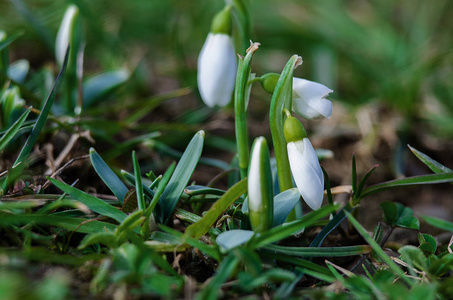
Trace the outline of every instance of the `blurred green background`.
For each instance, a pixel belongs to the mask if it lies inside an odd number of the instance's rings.
[[[254,62],[254,71],[258,76],[268,72],[279,72],[293,53],[303,56],[304,64],[296,70],[295,75],[323,83],[336,91],[331,97],[367,136],[366,123],[361,122],[359,113],[364,107],[376,116],[373,132],[381,132],[385,120],[380,114],[390,115],[396,136],[402,146],[424,135],[445,141],[453,136],[453,34],[453,2],[445,0],[370,0],[366,1],[320,0],[293,1],[283,0],[262,0],[250,2],[254,34],[249,38],[262,44]],[[122,93],[110,101],[134,101],[188,87],[194,92],[183,90],[177,95],[188,98],[172,106],[176,116],[183,116],[182,123],[202,124],[211,113],[205,111],[196,89],[196,64],[198,54],[209,31],[211,17],[224,6],[224,1],[137,1],[37,1],[9,0],[0,2],[0,28],[10,35],[21,30],[26,33],[10,46],[11,61],[24,58],[30,60],[32,73],[55,63],[54,46],[56,33],[67,5],[73,3],[80,7],[86,42],[84,65],[84,76],[123,67],[135,72]],[[269,99],[258,88],[254,88],[254,96],[259,99]],[[195,111],[195,115],[186,114]]]

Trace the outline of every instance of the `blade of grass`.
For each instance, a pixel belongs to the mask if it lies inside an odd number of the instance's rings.
[[[435,173],[452,173],[453,171],[453,170],[445,166],[433,159],[427,155],[410,146],[411,145],[407,145],[415,156],[427,166]]]
[[[79,218],[71,217],[65,217],[53,215],[40,215],[34,214],[32,215],[28,214],[18,215],[2,214],[0,220],[0,226],[4,227],[8,227],[14,224],[22,225],[26,225],[32,223],[43,225],[50,225],[62,228],[68,230],[89,234],[96,233],[106,230],[112,231],[112,232],[116,230],[117,226],[110,223],[100,221],[96,221],[92,219]]]
[[[68,60],[69,46],[68,46],[63,64],[54,84],[46,100],[39,116],[33,128],[31,133],[16,160],[14,164],[13,163],[13,168],[24,161],[28,156],[33,148],[36,141],[40,133],[44,126],[51,108],[54,100],[57,94],[58,89],[60,86],[67,66]]]
[[[105,216],[110,217],[121,223],[127,216],[124,212],[108,204],[102,200],[81,191],[77,189],[55,179],[49,178],[52,183],[64,192],[70,195],[74,199],[81,202],[87,206],[93,211],[101,215]]]
[[[243,194],[247,191],[247,179],[243,179],[228,190],[225,193],[218,201],[213,204],[209,211],[205,213],[203,217],[197,222],[191,225],[186,229],[185,234],[186,237],[191,237],[197,239],[201,238],[205,234],[206,234],[217,219]]]
[[[310,257],[340,257],[356,255],[366,254],[371,252],[371,247],[368,245],[355,246],[335,247],[319,247],[315,248],[311,247],[290,247],[273,245],[264,246],[263,249],[273,251],[287,255],[291,256]]]
[[[284,224],[273,228],[252,239],[250,242],[250,246],[253,248],[259,248],[283,239],[288,237],[299,232],[303,229],[315,223],[315,222],[331,213],[335,208],[335,206],[329,206],[325,206],[315,211],[313,211],[305,215],[299,220]]]
[[[453,182],[453,173],[443,173],[441,174],[434,174],[410,177],[389,181],[374,185],[364,190],[360,197],[363,198],[372,194],[380,192],[384,190],[405,186],[427,184],[431,184],[442,183]]]
[[[410,278],[406,276],[402,269],[399,268],[397,264],[392,261],[385,253],[382,249],[367,232],[353,216],[350,213],[346,212],[345,213],[350,222],[356,229],[359,233],[371,247],[376,254],[389,268],[391,270],[410,286],[414,286],[414,282]]]
[[[172,213],[183,192],[189,181],[201,155],[205,133],[202,131],[197,132],[187,147],[165,189],[161,197],[161,201],[164,217],[163,223],[166,224],[170,221]]]
[[[24,34],[23,30],[12,35],[4,40],[0,42],[0,51],[2,50],[8,46],[18,38]]]
[[[426,222],[430,225],[440,229],[453,232],[453,223],[445,220],[429,216],[421,215],[420,217]]]
[[[145,208],[145,203],[143,187],[141,174],[140,169],[136,155],[135,151],[133,151],[132,154],[132,158],[134,170],[135,180],[136,193],[138,209],[140,210],[144,210]]]
[[[30,108],[26,110],[16,122],[12,125],[11,126],[0,139],[0,151],[2,151],[16,135],[18,133],[29,114],[31,110],[31,106]]]
[[[123,204],[124,198],[129,190],[126,186],[120,179],[111,169],[105,162],[101,157],[95,150],[94,148],[90,148],[89,154],[90,156],[90,160],[96,172],[102,180],[112,192],[118,199],[121,204]]]

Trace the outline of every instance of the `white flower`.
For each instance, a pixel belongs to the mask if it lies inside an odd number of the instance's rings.
[[[334,91],[330,89],[322,84],[315,82],[299,78],[293,78],[293,98],[292,107],[293,111],[307,119],[317,118],[323,116],[330,119],[332,112],[332,102],[324,98]]]
[[[234,88],[237,69],[236,55],[232,38],[229,35],[221,33],[209,33],[198,59],[198,85],[201,96],[206,105],[210,107],[219,106],[225,106],[230,102]]]
[[[320,208],[323,200],[324,190],[324,177],[316,154],[308,138],[303,138],[305,139],[288,143],[287,148],[291,171],[297,187],[301,195],[310,208],[315,210]]]
[[[73,40],[77,38],[77,30],[81,30],[78,28],[79,24],[77,24],[79,17],[79,11],[78,7],[74,5],[70,5],[67,9],[64,16],[59,29],[56,40],[55,47],[56,57],[57,61],[61,66],[63,63],[67,47],[71,42],[71,51],[77,51],[77,45],[73,45],[78,41]]]

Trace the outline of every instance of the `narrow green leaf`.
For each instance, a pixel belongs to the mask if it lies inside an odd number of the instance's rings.
[[[356,195],[357,187],[357,180],[356,163],[355,154],[353,154],[352,157],[352,193],[354,197]]]
[[[113,218],[120,223],[128,216],[120,210],[108,204],[102,200],[81,191],[64,183],[52,178],[49,178],[52,184],[53,184],[76,200],[81,202],[87,206],[93,211],[101,215]]]
[[[152,198],[152,200],[150,204],[145,213],[146,216],[148,217],[153,213],[156,206],[159,202],[162,194],[167,186],[170,179],[175,169],[176,164],[173,162],[168,168],[164,174],[164,175],[158,185],[156,192]],[[155,214],[157,218],[162,220],[164,217],[163,215]]]
[[[206,234],[211,227],[218,218],[243,194],[247,191],[247,179],[243,179],[228,190],[226,192],[204,215],[201,220],[191,225],[186,229],[185,236],[190,237],[197,239],[201,238],[205,234]]]
[[[300,198],[300,194],[297,188],[292,188],[281,193],[275,196],[273,202],[273,208],[274,212],[273,221],[273,227],[283,224],[286,219],[297,203],[299,203]]]
[[[190,185],[192,186],[187,186],[184,190],[185,193],[191,196],[202,195],[207,195],[205,194],[212,195],[218,195],[220,196],[224,194],[225,192],[224,190],[213,188],[205,186],[197,185]]]
[[[56,226],[68,230],[91,234],[100,232],[106,230],[106,229],[113,232],[116,228],[116,225],[91,219],[58,216],[56,215],[40,215],[36,214],[30,215],[25,214],[21,215],[16,215],[2,214],[0,220],[0,226],[4,227],[8,227],[14,225],[12,224],[25,225],[31,223],[43,225],[47,225]]]
[[[310,244],[310,247],[320,247],[325,239],[342,221],[346,218],[345,211],[350,212],[354,210],[354,207],[351,206],[349,202],[348,202],[343,209],[338,212],[321,231]]]
[[[186,149],[161,197],[161,201],[164,217],[163,223],[168,223],[180,197],[188,183],[197,164],[202,152],[204,136],[205,135],[204,131],[199,131],[194,136]]]
[[[138,208],[140,210],[144,210],[145,208],[145,203],[143,187],[141,174],[140,169],[136,155],[135,151],[133,151],[132,154],[133,168],[134,166],[135,183],[136,193]]]
[[[118,199],[121,204],[123,204],[124,199],[129,190],[126,186],[114,172],[110,168],[101,157],[95,150],[94,148],[90,148],[90,160],[96,172],[102,180],[112,192]]]
[[[453,223],[445,220],[434,217],[423,215],[419,216],[426,222],[430,225],[440,229],[453,232]]]
[[[361,196],[362,199],[372,194],[380,192],[384,190],[405,186],[427,184],[433,184],[442,183],[453,182],[453,173],[443,173],[441,174],[434,174],[410,177],[389,181],[374,185],[364,190]]]
[[[25,111],[15,122],[16,123],[12,124],[0,139],[0,151],[2,151],[16,135],[18,133],[29,114],[31,110],[31,107]]]
[[[176,208],[175,210],[175,214],[177,218],[185,222],[188,222],[192,224],[197,222],[201,220],[202,217],[199,216],[195,214],[184,210],[180,208]],[[210,234],[216,236],[218,236],[221,232],[220,230],[214,227],[211,227],[208,232]]]
[[[255,232],[249,230],[245,230],[237,229],[238,230],[234,230],[226,231],[222,233],[216,238],[216,242],[222,249],[222,251],[227,252],[234,248],[244,244],[248,242],[255,234]]]
[[[98,243],[106,246],[110,248],[116,248],[118,247],[115,235],[111,232],[98,232],[85,236],[78,247],[78,249],[82,249],[86,248],[86,247],[94,244],[98,244]]]
[[[342,257],[356,255],[367,254],[371,252],[371,248],[369,245],[357,246],[333,247],[291,247],[272,245],[267,245],[261,249],[267,250],[274,251],[278,253],[282,253],[286,255],[292,256],[307,257]]]
[[[24,34],[23,30],[12,35],[4,40],[0,42],[0,51],[1,51],[8,46],[18,38]]]
[[[453,171],[453,170],[445,166],[433,159],[427,155],[408,145],[408,146],[414,155],[427,166],[435,173],[452,173]]]
[[[355,199],[359,199],[362,197],[360,197],[363,190],[363,188],[365,184],[368,179],[378,166],[379,165],[373,165],[375,166],[371,167],[369,171],[364,175],[360,181],[355,193],[354,192],[354,197]]]
[[[54,84],[46,100],[39,116],[34,126],[30,135],[26,141],[24,145],[13,166],[14,169],[18,164],[23,162],[28,156],[33,148],[36,141],[40,133],[44,126],[51,109],[54,100],[57,94],[58,88],[60,87],[68,62],[69,46],[66,51],[65,58],[63,64]]]
[[[215,275],[211,279],[209,283],[206,287],[202,289],[200,293],[196,295],[195,299],[199,300],[210,299],[219,299],[219,291],[221,286],[228,278],[232,276],[234,271],[235,271],[239,261],[236,257],[232,251],[231,253],[224,258],[221,263]]]
[[[254,248],[259,248],[286,238],[290,236],[299,232],[305,228],[315,223],[315,222],[331,213],[336,207],[330,206],[325,206],[315,211],[313,211],[303,216],[301,219],[275,227],[264,233],[254,238],[249,244]]]
[[[359,233],[371,247],[378,257],[397,275],[404,281],[412,287],[414,283],[410,278],[406,276],[404,272],[399,268],[397,264],[392,261],[382,249],[373,239],[354,217],[350,213],[346,212],[345,213],[350,222],[356,229]]]
[[[119,86],[128,80],[130,76],[130,72],[124,69],[107,72],[100,74],[86,80],[83,85],[83,107],[86,108],[91,106],[97,103],[111,91],[115,88]]]

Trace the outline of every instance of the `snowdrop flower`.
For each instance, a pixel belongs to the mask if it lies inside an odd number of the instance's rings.
[[[290,117],[285,120],[284,127],[284,133],[287,144],[288,157],[292,174],[297,187],[301,195],[310,208],[315,210],[320,208],[323,200],[324,190],[324,177],[316,154],[307,136],[304,128],[300,121],[294,117]]]
[[[228,6],[215,16],[212,23],[211,30],[204,44],[198,59],[198,73],[197,80],[201,97],[205,104],[210,107],[219,106],[225,106],[230,102],[234,88],[237,69],[237,63],[233,40],[231,36],[232,25],[231,22],[231,7]]]
[[[67,9],[64,16],[57,34],[55,46],[55,53],[57,62],[61,65],[63,64],[67,47],[69,43],[71,47],[70,52],[71,52],[70,59],[75,59],[81,39],[81,26],[80,21],[79,10],[76,5],[70,5]]]
[[[306,119],[311,119],[323,116],[323,117],[330,118],[332,114],[332,102],[325,98],[334,91],[330,89],[322,84],[300,78],[293,77],[293,95],[292,110]]]
[[[264,137],[259,137],[255,139],[252,147],[248,178],[248,194],[249,216],[251,227],[256,232],[263,232],[271,228],[273,223],[273,189],[272,174],[270,165],[269,152],[266,140]]]
[[[334,91],[319,83],[299,78],[293,77],[293,91],[292,110],[306,119],[311,119],[323,116],[323,117],[330,118],[332,113],[332,105],[331,101],[325,98]],[[280,75],[276,73],[269,73],[261,76],[260,80],[261,84],[268,93],[272,94],[279,79]]]

